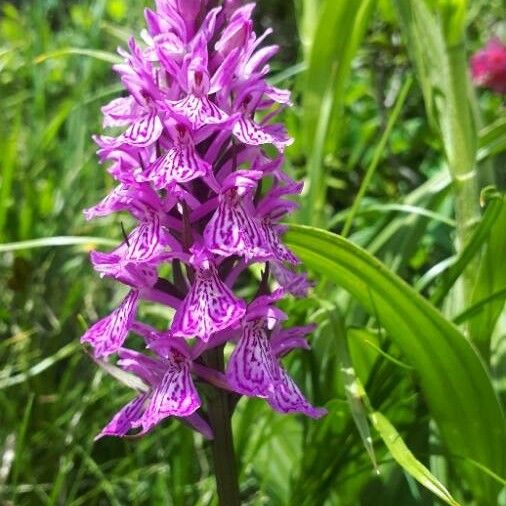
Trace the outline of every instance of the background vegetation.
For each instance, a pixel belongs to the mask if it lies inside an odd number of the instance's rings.
[[[502,407],[506,398],[506,270],[506,209],[501,191],[505,185],[506,122],[502,97],[469,86],[467,58],[493,35],[504,36],[504,4],[497,0],[362,0],[260,0],[256,9],[258,28],[275,26],[273,38],[282,48],[272,74],[273,82],[293,89],[296,105],[284,115],[296,143],[287,152],[290,173],[307,181],[296,222],[341,234],[343,238],[312,228],[293,226],[286,238],[311,270],[317,286],[307,300],[286,302],[292,323],[318,322],[311,353],[294,353],[286,364],[310,399],[330,410],[320,422],[275,414],[261,400],[242,400],[233,418],[244,505],[424,505],[440,503],[489,506],[506,503],[505,474],[506,437]],[[86,253],[122,235],[118,219],[86,223],[81,211],[101,198],[113,183],[96,161],[91,134],[99,131],[99,107],[121,91],[110,67],[117,46],[142,28],[142,2],[125,0],[37,1],[0,1],[0,449],[0,505],[216,505],[213,478],[207,460],[208,444],[179,423],[167,422],[143,439],[106,439],[94,444],[93,435],[132,394],[92,363],[78,343],[86,325],[108,312],[119,298],[116,288],[93,273]],[[163,315],[150,313],[145,318],[161,319]]]

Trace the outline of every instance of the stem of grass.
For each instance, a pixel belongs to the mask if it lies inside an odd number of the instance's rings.
[[[346,238],[349,235],[354,219],[359,209],[362,200],[374,174],[385,149],[388,140],[393,127],[399,116],[412,83],[412,79],[409,75],[400,91],[385,130],[375,151],[372,159],[358,193],[354,201],[343,228],[341,235]]]

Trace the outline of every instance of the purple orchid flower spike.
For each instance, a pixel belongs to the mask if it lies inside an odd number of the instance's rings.
[[[132,226],[123,232],[123,241],[111,252],[92,251],[91,260],[96,272],[128,287],[128,293],[116,309],[90,327],[81,340],[92,347],[95,360],[119,358],[117,366],[138,378],[137,395],[113,417],[97,437],[147,433],[168,417],[178,418],[209,438],[220,422],[209,398],[203,404],[196,386],[204,382],[218,389],[217,396],[242,395],[264,398],[279,413],[301,413],[317,419],[325,411],[310,405],[279,360],[293,348],[309,348],[304,336],[313,329],[306,327],[282,328],[288,316],[275,304],[289,294],[304,298],[311,286],[306,275],[295,270],[298,259],[281,241],[285,227],[279,222],[298,207],[292,197],[299,195],[303,187],[283,171],[283,151],[293,142],[282,124],[274,122],[283,108],[290,105],[290,93],[268,84],[269,62],[279,47],[263,45],[271,30],[258,37],[253,30],[254,3],[226,0],[221,7],[208,0],[156,0],[154,10],[145,10],[146,28],[140,42],[130,38],[127,49],[118,50],[123,62],[114,66],[127,92],[102,108],[105,135],[95,136],[99,159],[118,184],[106,198],[84,212],[87,220],[118,213],[130,214]],[[162,331],[140,321],[139,305],[154,302],[166,306],[168,319]],[[255,296],[245,299],[245,284],[257,282],[249,268],[258,263],[266,264]],[[129,335],[135,333],[145,339],[142,351],[130,349]],[[225,368],[223,347],[227,342],[236,345]]]

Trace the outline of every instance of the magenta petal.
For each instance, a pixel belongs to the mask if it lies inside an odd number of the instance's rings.
[[[268,255],[262,246],[262,233],[257,224],[248,214],[244,208],[238,196],[232,193],[222,196],[217,210],[209,222],[204,232],[204,238],[206,246],[209,250],[216,254],[226,256],[235,255],[244,256],[248,259],[253,257],[264,258]]]
[[[163,252],[167,243],[166,238],[166,233],[163,228],[157,215],[153,215],[150,221],[142,223],[129,234],[127,244],[127,251],[123,260],[139,262],[148,261],[153,259]]]
[[[200,407],[201,403],[200,399],[191,379],[188,362],[182,361],[177,361],[172,359],[169,363],[163,379],[154,391],[143,415],[135,422],[134,426],[142,426],[142,434],[148,431],[155,425],[168,416],[186,417],[192,414]]]
[[[230,385],[239,393],[252,396],[268,397],[272,388],[274,367],[276,367],[275,360],[270,349],[269,340],[265,330],[263,319],[245,324],[243,334],[229,361],[226,374]]]
[[[282,413],[301,413],[313,418],[319,418],[323,416],[328,412],[323,408],[316,408],[309,403],[302,394],[297,386],[290,376],[280,367],[278,367],[278,380],[275,384],[269,397],[268,401],[272,408]]]
[[[306,326],[301,326],[278,330],[273,333],[271,341],[271,345],[274,355],[279,358],[279,357],[283,356],[292,350],[298,348],[309,350],[310,348],[309,344],[304,336],[314,331],[315,329],[315,325],[308,325]]]
[[[199,414],[195,412],[184,419],[184,421],[188,423],[191,427],[202,434],[206,439],[211,440],[214,438],[213,431],[209,425]]]
[[[119,306],[111,314],[95,323],[81,338],[81,343],[88,343],[92,345],[95,357],[102,357],[107,356],[117,351],[122,345],[125,340],[130,329],[136,312],[139,300],[139,292],[132,289]]]
[[[286,146],[290,145],[292,141],[281,128],[277,128],[273,125],[263,126],[257,123],[253,119],[243,116],[234,124],[233,132],[238,140],[248,145],[255,145],[272,144],[278,148],[278,150],[283,151]]]
[[[266,243],[274,258],[280,262],[287,262],[292,264],[296,264],[300,263],[299,259],[283,244],[278,232],[273,224],[271,224],[269,220],[263,220],[261,223],[261,228],[263,232]]]
[[[280,262],[273,262],[271,265],[271,270],[274,276],[274,277],[281,287],[294,296],[302,298],[307,297],[309,290],[314,285],[308,279],[307,273],[298,273],[286,267]]]
[[[189,338],[197,336],[204,341],[208,341],[212,334],[233,325],[244,316],[246,306],[243,300],[237,299],[228,287],[219,279],[215,265],[209,264],[207,267],[203,266],[196,269],[195,281],[175,316],[171,329],[174,335]]]
[[[149,168],[147,173],[141,176],[143,180],[152,181],[156,190],[167,189],[172,183],[186,183],[199,177],[203,177],[211,172],[211,165],[206,162],[199,157],[196,152],[194,146],[190,145],[177,145],[170,149]]]
[[[120,184],[103,199],[99,203],[92,207],[85,210],[84,212],[86,220],[90,220],[97,217],[103,217],[115,212],[127,210],[133,199],[131,190],[123,184]]]
[[[133,424],[139,419],[142,413],[147,396],[144,394],[135,398],[121,409],[101,431],[94,439],[97,440],[105,436],[116,436],[121,437],[125,435],[133,428]]]
[[[120,97],[113,100],[101,109],[104,115],[103,126],[104,128],[111,127],[125,126],[130,124],[135,120],[136,116],[142,110],[133,97],[129,96],[130,97]]]
[[[191,122],[192,126],[196,129],[209,124],[220,124],[226,122],[228,119],[228,115],[218,107],[205,96],[200,97],[192,94],[189,94],[188,96],[181,100],[172,103],[171,106],[175,111],[183,115]]]
[[[158,116],[154,114],[150,114],[136,121],[118,138],[117,142],[121,144],[126,144],[137,147],[146,147],[154,143],[159,138],[163,131],[163,125]]]
[[[94,269],[103,276],[108,276],[116,279],[134,288],[144,288],[153,287],[158,278],[157,269],[149,264],[143,263],[128,263],[122,262],[122,256],[117,253],[123,251],[123,249],[119,249],[111,253],[104,253],[97,251],[92,251],[90,255]]]

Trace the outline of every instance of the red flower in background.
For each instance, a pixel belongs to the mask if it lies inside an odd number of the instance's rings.
[[[487,43],[486,47],[473,55],[471,59],[471,70],[474,83],[480,86],[486,87],[498,93],[506,94],[506,45],[501,42],[498,38],[494,38]]]

